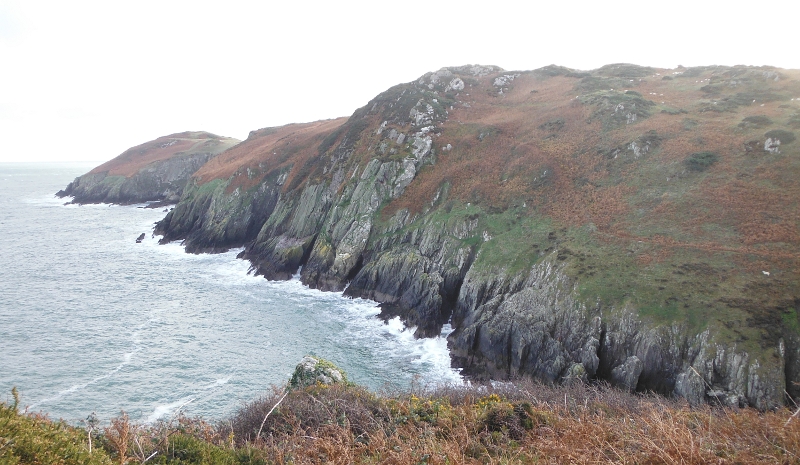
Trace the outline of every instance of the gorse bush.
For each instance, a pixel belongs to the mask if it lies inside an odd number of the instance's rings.
[[[90,453],[88,449],[88,437],[85,431],[60,421],[51,421],[45,415],[21,413],[18,411],[19,397],[15,388],[13,394],[14,402],[10,405],[0,402],[0,464],[6,465],[19,464],[53,464],[66,465],[70,464],[107,465],[113,463],[105,450],[95,449]]]
[[[738,125],[741,127],[764,127],[772,124],[772,120],[768,116],[762,115],[754,115],[752,116],[748,116],[742,119],[742,122]]]
[[[703,151],[705,152],[692,153],[684,162],[689,169],[693,171],[703,171],[709,168],[710,166],[718,161],[718,155],[712,152]]]
[[[261,439],[280,433],[287,434],[302,432],[313,435],[318,434],[320,429],[335,426],[346,428],[357,436],[379,428],[390,419],[389,407],[376,396],[363,387],[357,386],[316,384],[304,388],[291,390],[284,398],[282,390],[275,389],[272,394],[245,405],[230,419],[221,423],[218,433],[223,436],[233,436],[238,444],[256,443]],[[278,406],[267,418],[267,413],[276,405]],[[262,433],[262,438],[255,437],[260,429]]]
[[[517,441],[523,439],[525,435],[525,431],[533,428],[534,422],[530,415],[532,412],[531,403],[525,402],[514,404],[496,394],[492,394],[482,398],[475,404],[475,408],[479,411],[479,421],[482,429],[491,432],[498,432],[506,434],[512,439]]]
[[[779,130],[775,130],[769,131],[765,134],[765,137],[775,140],[780,140],[781,144],[788,144],[794,141],[796,138],[793,132],[777,129]]]

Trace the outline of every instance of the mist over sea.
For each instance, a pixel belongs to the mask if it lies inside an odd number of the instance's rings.
[[[152,237],[152,224],[165,216],[163,209],[103,205],[67,206],[53,194],[93,167],[93,163],[41,164],[0,163],[0,360],[0,401],[9,401],[14,385],[20,390],[23,405],[75,424],[94,411],[103,422],[125,410],[136,421],[151,421],[172,416],[179,407],[185,414],[217,420],[233,413],[240,405],[268,391],[271,385],[283,385],[304,354],[313,354],[329,359],[344,369],[351,380],[374,390],[409,387],[415,376],[422,383],[460,382],[460,375],[451,368],[444,337],[416,341],[397,319],[385,324],[377,318],[377,303],[308,289],[298,281],[272,282],[248,274],[249,263],[235,258],[239,250],[217,255],[187,255],[178,243],[157,245],[158,237]],[[147,235],[141,245],[134,242],[141,232]]]

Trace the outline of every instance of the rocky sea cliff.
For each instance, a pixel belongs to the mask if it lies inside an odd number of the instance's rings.
[[[347,118],[256,130],[245,141],[198,164],[182,188],[130,189],[162,194],[93,194],[96,174],[79,178],[62,193],[77,201],[129,202],[181,198],[155,229],[164,242],[182,240],[188,253],[213,252],[244,246],[241,257],[250,261],[254,272],[272,280],[288,279],[298,272],[307,286],[381,301],[384,317],[398,316],[421,337],[436,336],[447,321],[456,329],[448,338],[454,363],[476,378],[508,379],[527,375],[549,383],[601,379],[623,389],[681,396],[693,403],[710,401],[769,410],[800,394],[800,186],[800,154],[792,130],[800,127],[800,72],[750,67],[709,67],[666,70],[619,64],[587,72],[552,66],[533,71],[509,72],[488,65],[446,68],[389,89]],[[155,171],[130,176],[121,185],[147,186]]]

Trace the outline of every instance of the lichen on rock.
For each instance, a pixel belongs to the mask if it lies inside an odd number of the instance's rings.
[[[296,367],[294,372],[289,382],[289,389],[297,389],[312,385],[319,384],[328,385],[348,382],[344,371],[331,362],[321,358],[308,355],[304,357]]]

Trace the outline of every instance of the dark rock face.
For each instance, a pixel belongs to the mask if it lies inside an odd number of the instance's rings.
[[[164,236],[161,243],[182,239],[187,251],[191,253],[214,252],[224,251],[232,247],[238,246],[254,237],[263,223],[269,218],[277,204],[279,187],[265,182],[247,196],[236,193],[229,195],[225,194],[223,185],[219,183],[200,186],[192,184],[187,187],[188,194],[192,197],[192,202],[180,202],[156,225],[155,232]]]
[[[694,336],[679,325],[651,327],[639,320],[630,309],[585,308],[575,299],[574,284],[558,268],[551,256],[532,270],[528,278],[478,277],[468,273],[453,318],[456,329],[449,339],[454,360],[472,376],[498,379],[530,375],[547,382],[561,382],[571,379],[603,379],[620,388],[632,391],[647,391],[684,397],[694,404],[713,401],[732,406],[753,406],[760,409],[775,408],[783,403],[782,393],[787,380],[796,375],[783,360],[791,360],[781,355],[781,363],[765,369],[745,351],[712,341],[708,331]]]
[[[485,276],[468,273],[453,320],[457,328],[450,338],[454,356],[464,361],[467,369],[485,377],[513,378],[527,373],[548,382],[558,382],[570,377],[577,377],[585,380],[595,376],[599,365],[598,352],[601,336],[600,318],[589,318],[585,311],[575,311],[577,304],[572,294],[562,287],[571,285],[552,264],[548,263],[533,270],[529,276],[506,278],[498,275],[487,280]]]
[[[136,242],[136,243],[140,243],[144,240],[145,236],[145,233],[142,233],[137,237]]]
[[[439,203],[444,187],[415,215],[402,208],[389,217],[382,216],[382,207],[400,198],[422,170],[436,162],[436,125],[448,118],[439,100],[445,93],[464,90],[465,81],[498,71],[494,68],[467,67],[430,73],[413,83],[396,87],[378,96],[320,144],[319,156],[306,164],[303,181],[287,181],[288,168],[275,168],[249,188],[234,187],[232,180],[190,181],[178,205],[156,226],[164,241],[183,240],[188,252],[218,251],[241,246],[255,273],[270,279],[289,279],[297,274],[310,287],[379,301],[384,319],[398,316],[421,337],[438,336],[449,321],[455,329],[448,339],[454,363],[476,378],[506,379],[527,375],[550,383],[601,379],[629,391],[649,391],[685,397],[692,403],[715,402],[768,409],[784,404],[784,388],[797,397],[800,378],[800,337],[787,330],[776,347],[754,349],[720,340],[712,330],[694,330],[682,323],[657,323],[641,318],[631,303],[612,306],[588,302],[580,296],[578,281],[567,273],[569,263],[559,250],[543,250],[534,265],[510,273],[504,264],[489,266],[479,260],[491,238],[471,214],[454,214]],[[632,160],[644,155],[658,143],[628,144]],[[648,116],[644,113],[623,115],[609,126],[618,127]],[[502,75],[500,90],[505,91],[515,75]],[[626,101],[600,109],[611,113]],[[624,98],[636,100],[636,92]]]
[[[175,204],[179,200],[185,185],[190,176],[215,154],[205,153],[179,157],[155,163],[131,177],[115,176],[110,176],[106,173],[88,174],[77,178],[64,189],[55,194],[60,197],[73,196],[72,203],[105,203],[128,204],[141,203],[151,201],[164,201]]]

